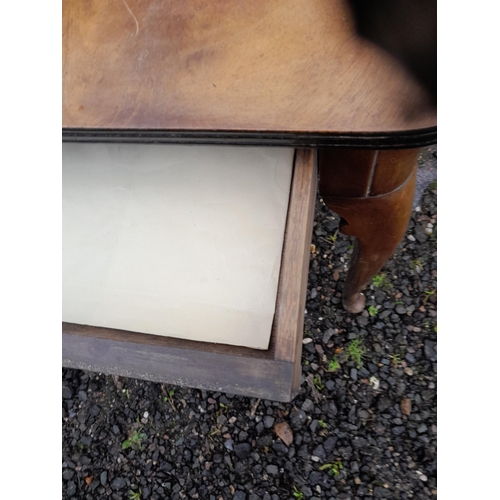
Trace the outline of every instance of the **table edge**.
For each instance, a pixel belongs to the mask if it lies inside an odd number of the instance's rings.
[[[429,146],[437,143],[437,126],[401,132],[371,133],[347,133],[287,132],[204,130],[168,130],[146,129],[108,129],[86,128],[62,128],[62,142],[105,142],[128,143],[157,143],[256,146],[269,146],[302,148],[345,147],[363,149],[408,149]]]

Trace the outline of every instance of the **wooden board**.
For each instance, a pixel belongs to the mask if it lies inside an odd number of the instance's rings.
[[[293,167],[294,148],[281,148],[139,144],[87,144],[65,143],[63,149],[63,321],[204,341],[267,349],[274,312]]]
[[[315,152],[311,150],[297,150],[287,219],[275,318],[273,324],[269,350],[261,350],[191,341],[95,327],[63,323],[63,366],[193,387],[282,401],[290,401],[298,391],[300,384],[301,365],[300,361],[306,291],[317,177]]]
[[[215,2],[207,0],[63,0],[63,137],[67,140],[120,140],[154,142],[195,142],[237,144],[381,147],[416,147],[436,142],[436,113],[424,91],[399,63],[380,49],[355,35],[353,20],[344,0],[290,0],[242,2],[238,0]]]

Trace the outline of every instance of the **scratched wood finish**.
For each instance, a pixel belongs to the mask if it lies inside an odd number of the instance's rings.
[[[419,149],[395,151],[375,151],[372,157],[362,156],[353,151],[351,159],[344,151],[337,158],[334,150],[321,151],[319,157],[320,179],[320,192],[327,206],[343,218],[340,229],[342,233],[356,238],[348,274],[343,292],[343,306],[349,313],[360,313],[365,307],[365,298],[361,291],[373,276],[378,272],[392,255],[405,234],[411,214],[416,177],[417,162]],[[353,169],[350,179],[358,185],[366,186],[366,192],[346,196],[341,192],[334,190],[335,180],[340,174],[346,175],[343,168],[336,169],[339,163],[352,160]],[[356,170],[365,173],[365,178],[361,182],[355,174]],[[355,170],[356,161],[360,162],[359,169]]]
[[[403,148],[419,138],[425,142],[435,142],[436,113],[420,86],[398,62],[376,46],[356,35],[351,14],[344,0],[256,0],[251,2],[198,0],[63,0],[63,127],[73,141],[89,132],[93,140],[103,140],[110,132],[115,141],[122,134],[132,140],[161,140],[158,130],[178,141],[221,140],[234,143],[256,134],[262,145],[267,134],[275,134],[274,141],[293,143],[293,134],[316,134],[311,142],[342,143],[348,138],[365,136]]]
[[[317,177],[315,154],[312,150],[297,150],[295,159],[278,290],[276,311],[271,333],[269,350],[258,350],[241,347],[191,341],[119,330],[66,323],[62,323],[63,366],[168,383],[282,401],[290,401],[299,390],[301,367],[301,343],[303,332],[303,322]]]

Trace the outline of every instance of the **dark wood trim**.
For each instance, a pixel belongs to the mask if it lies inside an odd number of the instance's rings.
[[[176,348],[169,346],[144,343],[137,337],[134,341],[104,338],[94,335],[85,335],[70,333],[63,328],[62,344],[63,366],[177,385],[231,393],[280,401],[290,401],[290,383],[293,368],[291,363],[259,358],[184,348]]]
[[[405,132],[334,134],[326,133],[322,134],[303,132],[275,132],[196,130],[126,130],[63,128],[62,133],[62,142],[101,142],[198,144],[252,146],[267,146],[309,148],[346,147],[360,149],[403,149],[429,146],[437,142],[437,126],[423,129],[404,131]]]
[[[317,176],[315,151],[310,150],[296,150],[295,159],[277,299],[277,306],[271,334],[269,350],[260,350],[210,343],[206,343],[111,329],[66,323],[62,323],[62,365],[68,367],[205,389],[281,401],[290,401],[298,391],[300,382],[304,305],[307,281]]]

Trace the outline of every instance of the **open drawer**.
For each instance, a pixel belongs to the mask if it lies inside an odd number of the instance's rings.
[[[63,366],[210,390],[289,402],[299,390],[304,309],[317,178],[315,153],[312,149],[277,150],[262,148],[223,148],[215,146],[199,146],[66,144],[63,154]],[[159,151],[172,147],[177,155],[183,149],[191,155],[198,150],[205,172],[197,177],[187,173],[174,158],[169,176],[158,175],[155,165],[139,155],[131,165],[138,148]],[[158,193],[164,193],[177,205],[168,205],[165,214],[148,212],[164,205]],[[270,168],[261,172],[269,178],[259,179],[259,153]],[[235,161],[242,175],[226,176],[231,161]],[[196,183],[213,183],[213,189],[198,187]],[[138,173],[150,181],[136,183]],[[111,161],[109,151],[120,151]],[[221,161],[212,153],[221,151]],[[223,229],[228,219],[234,224]],[[158,188],[159,178],[166,184]],[[237,159],[244,158],[245,166]]]

